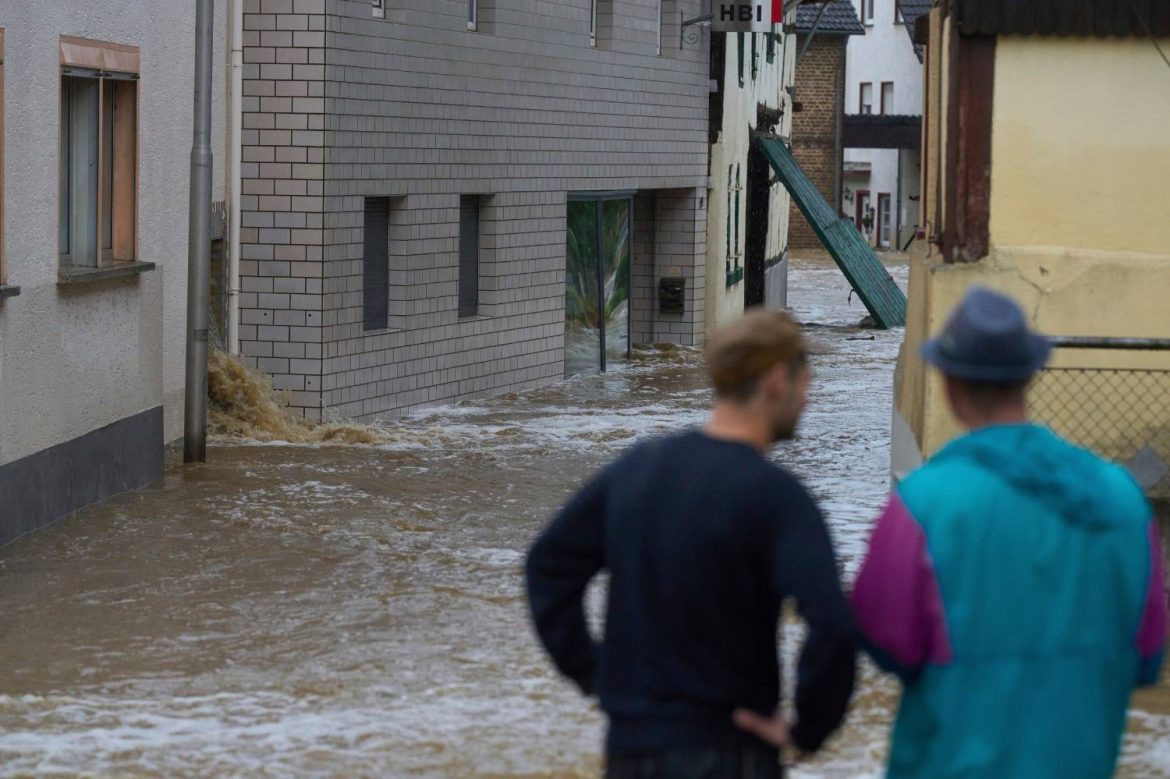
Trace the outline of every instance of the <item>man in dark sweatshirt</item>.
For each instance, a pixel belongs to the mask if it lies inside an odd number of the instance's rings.
[[[529,552],[526,569],[529,599],[537,632],[558,668],[588,695],[597,695],[610,721],[606,746],[609,779],[763,779],[783,775],[777,747],[789,745],[804,753],[816,751],[841,722],[853,689],[856,657],[850,611],[841,589],[830,539],[816,504],[797,479],[765,458],[774,442],[792,438],[806,401],[810,375],[800,328],[784,313],[755,310],[710,337],[706,352],[708,372],[715,389],[715,407],[706,428],[639,443],[594,477],[557,515]],[[789,727],[779,712],[778,620],[782,603],[791,596],[810,629],[798,665],[794,723]],[[610,575],[604,637],[599,643],[588,632],[582,598],[591,579],[605,569]]]

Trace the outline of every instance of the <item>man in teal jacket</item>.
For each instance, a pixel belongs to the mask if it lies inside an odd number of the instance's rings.
[[[939,337],[923,346],[923,357],[944,374],[949,406],[971,433],[956,440],[900,484],[877,525],[852,597],[859,628],[874,660],[903,680],[903,694],[892,739],[889,778],[1104,779],[1114,772],[1132,689],[1158,680],[1167,623],[1159,530],[1147,500],[1127,472],[1027,421],[1025,393],[1030,377],[1047,362],[1049,342],[1029,329],[1023,314],[1011,298],[977,287],[966,296]]]

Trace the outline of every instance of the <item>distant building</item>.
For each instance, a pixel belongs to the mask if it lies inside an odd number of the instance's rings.
[[[865,31],[850,0],[833,0],[826,3],[802,3],[796,10],[796,46],[798,57],[795,69],[791,147],[796,160],[830,205],[842,213],[842,194],[844,175],[844,122],[846,91],[846,51],[850,37],[864,35]],[[788,245],[790,249],[820,249],[822,244],[794,203],[790,208]]]
[[[913,239],[918,228],[923,65],[908,29],[929,6],[928,0],[899,3],[853,0],[866,32],[849,40],[846,64],[844,189],[842,197],[842,209],[877,249],[899,249]]]

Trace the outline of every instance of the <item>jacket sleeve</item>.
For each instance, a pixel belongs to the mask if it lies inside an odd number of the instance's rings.
[[[1151,519],[1148,524],[1149,577],[1141,622],[1138,630],[1137,645],[1140,660],[1138,686],[1152,686],[1158,683],[1163,662],[1167,627],[1167,600],[1162,549],[1157,519]]]
[[[526,579],[529,602],[535,627],[540,639],[560,671],[576,683],[586,695],[592,695],[598,648],[588,632],[583,601],[588,584],[604,565],[604,511],[608,482],[607,475],[604,471],[573,497],[538,538],[528,554],[526,565]]]
[[[810,497],[802,493],[798,500],[792,501],[785,514],[788,518],[778,545],[780,552],[777,568],[781,596],[793,596],[799,613],[808,625],[808,633],[798,661],[795,697],[796,721],[790,733],[794,744],[804,752],[815,752],[843,721],[855,684],[857,650],[849,607],[840,584],[836,562],[829,535],[820,512]]]
[[[879,666],[898,675],[906,683],[912,682],[926,664],[946,664],[952,661],[952,651],[939,586],[922,527],[912,515],[900,496],[895,494],[880,517],[870,540],[868,552],[852,595],[854,611],[863,645]]]

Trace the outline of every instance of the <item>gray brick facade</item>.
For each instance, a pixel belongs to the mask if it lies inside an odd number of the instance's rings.
[[[600,3],[597,44],[589,43],[590,0],[480,0],[477,30],[468,30],[466,0],[386,0],[386,19],[372,17],[370,0],[247,0],[245,22],[245,81],[241,274],[241,349],[309,419],[386,417],[423,405],[536,386],[563,376],[567,198],[571,192],[635,192],[632,249],[631,329],[634,342],[702,343],[706,242],[708,51],[705,43],[679,49],[676,16],[699,16],[701,0],[664,2],[661,54],[657,0]],[[389,314],[386,329],[363,329],[363,208],[367,197],[389,198]],[[459,236],[461,195],[480,196],[479,316],[459,318]],[[657,313],[657,279],[666,275],[687,277],[687,313],[667,316]]]

